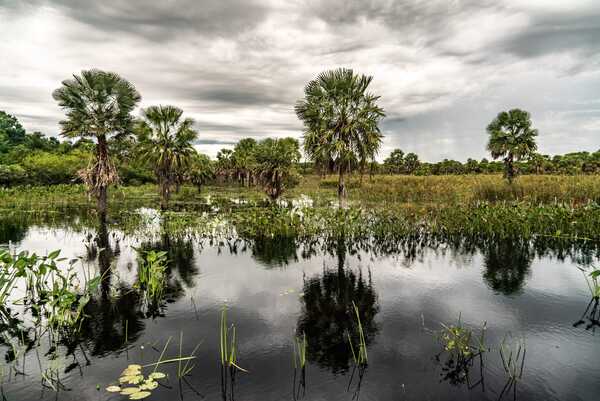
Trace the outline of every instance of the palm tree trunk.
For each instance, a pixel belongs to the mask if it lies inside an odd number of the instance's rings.
[[[170,195],[170,186],[168,178],[164,177],[162,178],[161,178],[159,183],[160,187],[160,194],[161,198],[160,203],[161,210],[165,210],[168,208],[168,204]]]
[[[512,154],[509,154],[506,159],[506,176],[509,183],[510,184],[512,184],[515,174],[514,170],[514,166]]]
[[[347,204],[346,199],[347,195],[344,177],[344,167],[340,164],[338,167],[339,171],[338,190],[339,207],[342,208],[346,208]]]
[[[102,176],[110,173],[107,171],[103,171],[109,166],[108,153],[108,149],[106,137],[103,135],[98,135],[98,142],[96,147],[97,155],[97,165],[100,171],[95,171],[98,176],[96,179],[99,184],[96,189],[97,208],[97,212],[100,218],[104,220],[106,219],[107,209],[107,186],[103,182]]]

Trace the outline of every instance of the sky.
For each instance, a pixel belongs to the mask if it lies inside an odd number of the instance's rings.
[[[600,150],[600,0],[321,0],[124,0],[0,0],[0,109],[18,117],[26,129],[54,136],[59,134],[58,122],[64,114],[52,98],[52,91],[73,74],[92,67],[116,72],[134,84],[142,96],[141,108],[157,104],[171,104],[182,108],[187,116],[194,118],[200,137],[197,148],[213,157],[220,148],[233,146],[241,137],[301,137],[303,128],[294,112],[294,104],[302,97],[305,84],[326,69],[345,67],[373,77],[371,91],[381,96],[380,103],[387,113],[380,126],[385,137],[378,159],[383,159],[395,148],[417,153],[423,161],[488,157],[486,126],[500,111],[521,107],[531,113],[541,153],[550,154]]]

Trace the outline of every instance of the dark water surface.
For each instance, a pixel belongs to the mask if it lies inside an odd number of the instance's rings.
[[[159,400],[292,400],[497,400],[508,379],[498,350],[503,340],[509,345],[523,339],[526,349],[522,379],[503,399],[536,400],[600,400],[600,334],[585,315],[583,324],[576,326],[591,299],[582,271],[577,268],[599,262],[589,257],[577,262],[570,257],[540,256],[527,244],[516,242],[487,242],[483,245],[464,246],[407,244],[405,252],[387,254],[352,250],[343,241],[325,250],[318,247],[308,248],[288,238],[258,243],[231,242],[216,244],[161,235],[146,243],[110,231],[110,251],[105,260],[113,265],[113,272],[103,286],[105,294],[91,301],[79,341],[59,345],[58,358],[48,361],[45,355],[51,345],[44,341],[40,350],[28,350],[20,374],[11,373],[3,356],[11,351],[0,343],[3,360],[3,393],[6,400],[124,400],[128,397],[105,392],[104,387],[116,381],[127,364],[155,362],[169,337],[173,337],[166,355],[175,356],[183,332],[183,354],[189,354],[200,341],[194,370],[183,382],[176,381],[176,365],[160,368],[171,376],[148,399]],[[84,256],[84,265],[98,268],[98,249],[94,249],[95,232],[32,226],[5,239],[15,251],[24,249],[43,254],[59,248],[66,257]],[[140,307],[140,298],[130,289],[136,277],[137,254],[134,248],[167,250],[172,261],[167,302],[152,316]],[[456,324],[460,314],[462,322],[476,332],[487,322],[485,342],[490,350],[467,371],[453,371],[437,334],[443,324]],[[223,387],[219,348],[219,323],[221,307],[228,304],[228,320],[236,325],[239,344],[238,363],[249,373],[237,372],[234,382],[227,381]],[[368,368],[359,371],[353,370],[353,359],[344,334],[353,321],[351,302],[355,302],[361,311],[368,350]],[[306,332],[308,345],[304,387],[294,369],[292,343],[294,332]],[[41,384],[40,365],[58,367],[65,388],[57,394]]]

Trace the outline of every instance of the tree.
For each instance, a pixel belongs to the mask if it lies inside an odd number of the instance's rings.
[[[233,150],[224,148],[217,152],[216,159],[217,157],[216,166],[216,174],[220,182],[228,180],[234,171],[235,163],[233,157]]]
[[[190,118],[182,118],[183,110],[174,106],[152,106],[142,110],[142,119],[138,122],[136,130],[141,149],[141,155],[154,166],[155,173],[159,186],[161,201],[161,209],[165,210],[168,206],[172,186],[176,184],[177,175],[187,167],[196,152],[191,143],[199,136],[193,128],[194,121]]]
[[[533,155],[537,149],[535,138],[538,134],[537,130],[533,129],[529,112],[518,109],[513,109],[507,112],[502,112],[488,125],[487,130],[490,137],[487,147],[494,159],[503,158],[505,166],[505,176],[510,184],[516,176],[515,162],[525,159]]]
[[[362,160],[368,158],[379,150],[382,138],[378,125],[380,120],[385,116],[383,109],[377,105],[378,97],[367,91],[373,77],[354,74],[353,70],[344,68],[322,72],[318,77],[307,84],[304,91],[305,97],[296,103],[295,112],[304,125],[304,150],[310,160],[314,161],[326,159],[333,161],[338,172],[338,195],[341,208],[346,206],[346,198],[345,173]]]
[[[256,171],[260,182],[268,196],[273,201],[277,200],[284,190],[298,183],[298,176],[295,170],[295,165],[299,162],[300,158],[299,144],[297,140],[292,138],[274,139],[268,138],[259,142],[256,148]]]
[[[26,134],[25,130],[20,123],[17,118],[5,112],[0,110],[0,153],[7,151],[10,146],[13,145],[18,144],[24,141]]]
[[[406,154],[405,158],[404,159],[404,170],[406,174],[412,174],[417,170],[420,165],[420,162],[417,155],[416,154],[411,152],[411,153]]]
[[[400,174],[402,170],[404,162],[404,152],[400,149],[394,149],[390,154],[384,161],[384,164],[388,172],[394,174]]]
[[[235,145],[232,156],[238,179],[242,185],[250,186],[252,173],[255,167],[255,158],[256,140],[252,138],[243,138]]]
[[[190,165],[188,169],[186,178],[197,188],[200,194],[202,188],[208,181],[212,180],[215,176],[213,166],[209,157],[205,155],[200,153],[196,153],[192,158]]]
[[[96,70],[88,70],[62,82],[62,87],[54,91],[53,97],[66,112],[67,119],[60,121],[63,136],[71,138],[77,137],[86,138],[92,138],[96,140],[95,158],[86,169],[81,170],[79,174],[87,186],[90,192],[96,196],[98,213],[101,217],[105,217],[107,208],[107,189],[109,185],[118,182],[119,178],[117,171],[108,154],[108,140],[120,138],[129,134],[133,124],[132,111],[141,99],[140,95],[132,84],[115,73]]]

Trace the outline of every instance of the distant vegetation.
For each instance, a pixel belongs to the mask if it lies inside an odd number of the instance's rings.
[[[103,210],[108,186],[117,182],[126,185],[159,184],[160,204],[167,209],[170,197],[184,184],[195,185],[200,192],[205,185],[235,184],[246,187],[260,187],[273,201],[302,181],[300,175],[337,176],[337,191],[341,204],[345,202],[348,186],[363,185],[363,176],[388,175],[450,175],[503,174],[511,184],[518,175],[579,175],[600,173],[600,152],[580,152],[550,156],[537,153],[536,131],[527,112],[518,109],[502,112],[486,127],[489,136],[488,151],[496,161],[485,159],[462,162],[447,159],[433,163],[421,161],[417,154],[395,149],[381,162],[376,161],[382,139],[378,125],[385,113],[377,104],[379,97],[367,91],[372,77],[356,74],[351,70],[342,69],[324,72],[306,85],[304,98],[296,104],[296,113],[305,126],[303,144],[292,138],[257,141],[252,138],[241,139],[232,149],[222,149],[214,160],[196,151],[192,144],[203,133],[194,131],[192,119],[183,117],[183,110],[170,106],[153,106],[143,110],[140,119],[131,114],[141,97],[132,84],[115,74],[95,70],[85,71],[64,82],[54,93],[54,97],[65,111],[66,117],[61,123],[63,140],[45,136],[39,132],[27,133],[15,117],[0,111],[0,186],[45,185],[84,183],[97,199],[99,208]],[[476,187],[483,198],[519,198],[527,185],[493,189],[486,183]],[[301,161],[301,147],[309,161]],[[329,180],[323,180],[320,188],[328,187]],[[401,193],[406,192],[392,184],[387,189],[395,188]],[[357,181],[352,178],[355,171],[359,173]]]

